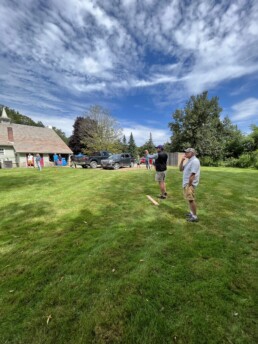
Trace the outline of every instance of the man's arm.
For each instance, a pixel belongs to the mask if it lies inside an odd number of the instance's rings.
[[[199,163],[198,160],[196,160],[192,162],[191,169],[191,176],[190,174],[188,185],[191,186],[192,186],[193,182],[195,178],[195,176],[197,172],[199,167]]]
[[[179,170],[182,171],[184,170],[184,162],[186,158],[187,157],[183,156],[179,166]]]
[[[192,186],[193,180],[194,182],[195,174],[196,173],[192,173],[189,178],[189,180],[188,185],[191,186]]]
[[[156,153],[152,155],[147,156],[152,159],[157,159],[158,158],[158,154]]]

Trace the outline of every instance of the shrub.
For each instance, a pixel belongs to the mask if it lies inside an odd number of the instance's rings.
[[[252,155],[250,154],[242,154],[239,158],[237,162],[237,167],[244,168],[251,167],[252,165]]]
[[[255,167],[255,166],[258,162],[258,150],[257,150],[253,152],[252,151],[251,157],[252,161],[252,165]]]
[[[211,157],[210,156],[200,157],[200,162],[202,166],[210,166],[217,167],[221,165],[221,162],[219,160],[215,160]]]
[[[237,163],[238,159],[232,157],[227,159],[226,159],[224,163],[225,167],[237,167]]]

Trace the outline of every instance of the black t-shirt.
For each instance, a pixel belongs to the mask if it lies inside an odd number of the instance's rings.
[[[167,170],[167,161],[168,157],[167,153],[166,153],[162,151],[158,153],[158,158],[155,159],[155,167],[157,172],[162,172],[166,170]]]

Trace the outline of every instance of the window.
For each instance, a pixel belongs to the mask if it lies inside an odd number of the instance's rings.
[[[0,156],[5,155],[5,150],[1,148],[0,149]]]

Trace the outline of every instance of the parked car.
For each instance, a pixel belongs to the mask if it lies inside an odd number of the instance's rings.
[[[140,164],[145,164],[146,162],[146,158],[145,157],[141,157],[140,160]],[[151,157],[149,160],[150,164],[154,163],[153,162],[153,160]]]
[[[103,169],[114,169],[116,170],[120,168],[121,167],[133,167],[135,159],[132,157],[130,153],[122,153],[118,154],[115,154],[108,157],[110,158],[102,160],[101,163]]]
[[[75,156],[74,161],[73,161],[76,165],[80,165],[84,168],[90,167],[93,168],[97,168],[97,166],[101,165],[101,161],[104,159],[106,159],[113,154],[107,151],[98,151],[100,152],[95,152],[91,155],[89,156],[80,154],[80,155]]]

